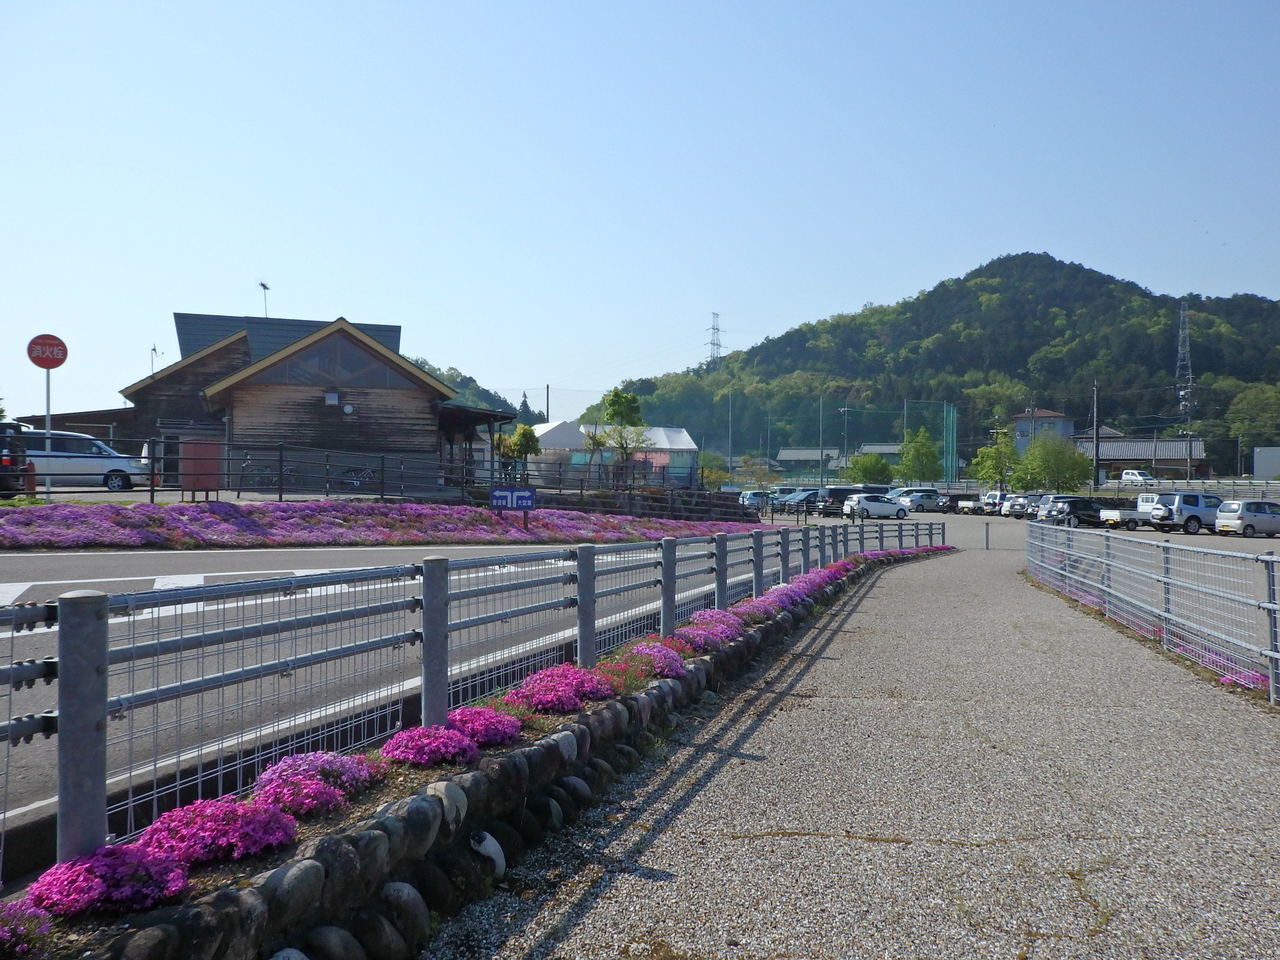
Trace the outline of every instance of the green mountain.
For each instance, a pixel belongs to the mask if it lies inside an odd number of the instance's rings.
[[[1100,422],[1136,436],[1189,429],[1175,388],[1181,302],[1188,308],[1191,369],[1195,377],[1190,427],[1234,473],[1236,434],[1249,444],[1280,440],[1280,303],[1250,294],[1224,298],[1156,296],[1139,285],[1043,254],[1006,255],[891,306],[868,305],[859,311],[804,324],[749,348],[682,372],[622,382],[622,390],[638,394],[646,423],[681,425],[707,450],[728,453],[731,415],[733,454],[775,454],[783,446],[837,446],[901,440],[905,417],[911,429],[938,417],[942,400],[956,404],[960,457],[988,442],[989,430],[1029,407],[1046,407],[1075,417],[1080,428],[1089,424],[1094,381],[1098,384]]]

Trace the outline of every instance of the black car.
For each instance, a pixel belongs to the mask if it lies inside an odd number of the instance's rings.
[[[845,499],[850,495],[854,493],[862,492],[860,488],[855,486],[829,486],[820,488],[816,502],[817,512],[822,516],[840,516]]]
[[[1074,527],[1082,525],[1101,527],[1105,525],[1100,516],[1100,511],[1106,507],[1086,497],[1076,497],[1060,501],[1050,518],[1053,523]]]
[[[22,424],[11,422],[0,422],[0,496],[25,490],[27,462]]]

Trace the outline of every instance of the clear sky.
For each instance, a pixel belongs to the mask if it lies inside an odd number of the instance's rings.
[[[1008,252],[1046,252],[1169,294],[1280,296],[1280,2],[1154,0],[958,2],[410,2],[81,2],[9,0],[0,5],[0,86],[3,108],[0,322],[5,332],[0,397],[10,416],[44,411],[44,374],[25,358],[30,336],[53,332],[68,342],[70,360],[52,376],[55,411],[121,406],[120,388],[177,357],[173,312],[261,316],[265,280],[271,316],[401,324],[403,353],[458,368],[517,403],[523,389],[539,408],[550,385],[552,418],[570,418],[622,379],[684,369],[708,357],[712,311],[719,313],[724,352],[831,314],[900,300]]]

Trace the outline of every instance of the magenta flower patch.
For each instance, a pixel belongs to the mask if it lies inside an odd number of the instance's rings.
[[[32,904],[55,914],[65,915],[97,910],[120,912],[143,909],[182,893],[187,886],[187,866],[174,858],[147,850],[137,844],[106,845],[91,855],[57,864],[42,874],[27,890]]]
[[[381,752],[383,756],[424,766],[430,766],[447,762],[469,764],[478,757],[479,751],[475,742],[464,734],[446,727],[436,725],[402,730],[392,736],[382,748]]]
[[[296,820],[279,807],[265,804],[241,802],[230,798],[197,801],[164,813],[143,831],[137,845],[151,853],[166,856],[189,864],[214,860],[239,859],[292,841],[296,835]]]
[[[521,704],[539,712],[554,713],[569,713],[581,710],[586,700],[607,699],[613,695],[613,690],[607,680],[592,672],[570,663],[565,663],[539,671],[529,676],[517,687],[507,693],[503,699],[510,703]]]
[[[498,746],[513,742],[518,738],[522,725],[517,717],[486,707],[462,706],[448,713],[448,727],[467,736],[479,746]]]

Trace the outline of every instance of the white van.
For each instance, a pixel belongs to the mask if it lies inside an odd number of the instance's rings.
[[[28,428],[24,426],[22,433],[28,461],[35,465],[37,487],[43,485],[46,479],[53,485],[102,486],[111,491],[129,490],[135,484],[146,486],[150,484],[150,468],[145,460],[121,454],[88,434]]]

